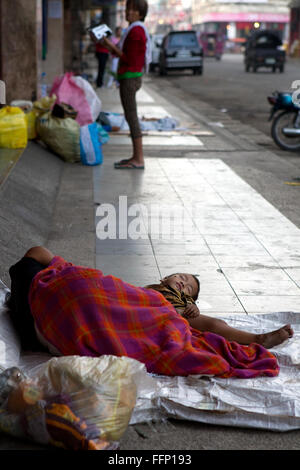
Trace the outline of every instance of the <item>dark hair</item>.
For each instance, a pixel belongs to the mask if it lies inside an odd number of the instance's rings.
[[[127,0],[126,5],[126,7],[131,6],[133,10],[134,10],[138,11],[141,17],[141,21],[144,21],[148,11],[148,4],[146,0]]]
[[[197,279],[196,275],[192,275],[193,277],[196,281],[198,286],[198,290],[196,294],[193,298],[195,300],[197,300],[198,296],[200,292],[200,282],[198,278]]]

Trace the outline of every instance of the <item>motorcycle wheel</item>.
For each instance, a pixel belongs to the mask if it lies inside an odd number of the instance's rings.
[[[300,136],[290,137],[283,134],[282,129],[287,127],[291,128],[295,128],[295,121],[297,117],[297,112],[288,111],[284,111],[277,116],[272,123],[271,132],[272,137],[277,145],[284,150],[295,151],[300,150]]]

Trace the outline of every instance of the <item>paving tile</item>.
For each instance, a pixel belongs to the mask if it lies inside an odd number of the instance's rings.
[[[159,254],[155,256],[159,267],[162,268],[168,267],[177,269],[176,266],[180,266],[193,267],[194,272],[196,270],[212,268],[218,269],[219,267],[214,258],[210,255],[166,255]]]
[[[175,244],[153,245],[153,249],[155,256],[160,255],[177,255],[181,256],[188,255],[205,255],[209,256],[210,252],[207,246],[203,244],[196,244],[192,243],[192,244],[183,243],[181,244],[175,243]]]
[[[300,295],[300,289],[293,280],[279,281],[273,282],[268,279],[261,279],[257,280],[256,279],[252,280],[243,281],[235,280],[230,282],[235,292],[239,296],[243,296],[247,295],[256,296],[289,296]]]
[[[143,255],[141,256],[148,255],[152,256],[153,252],[152,247],[150,243],[145,244],[139,243],[113,243],[109,244],[105,243],[100,243],[96,242],[96,254],[107,254],[118,255],[116,254],[123,255],[130,254]]]
[[[123,274],[125,275],[120,275],[121,279],[130,284],[140,287],[145,287],[148,285],[159,283],[161,276],[157,268],[154,268],[150,270],[145,270],[142,272],[137,273],[129,272],[128,271]]]
[[[224,278],[221,280],[207,280],[207,278],[202,279],[200,274],[199,276],[201,285],[200,288],[200,297],[207,296],[221,296],[225,295],[229,296],[236,295],[231,286]]]
[[[145,135],[147,136],[143,136],[143,147],[152,146],[182,146],[186,147],[188,146],[199,147],[203,146],[203,142],[195,136],[186,135],[170,136],[149,136]],[[128,136],[120,135],[110,135],[110,141],[111,145],[126,146],[126,145],[130,146],[132,145],[131,141]]]
[[[249,244],[257,246],[262,246],[261,242],[253,233],[247,232],[249,233],[240,234],[236,235],[236,234],[227,233],[211,234],[204,235],[204,237],[209,246],[216,245]]]
[[[199,268],[198,264],[194,265],[191,261],[190,263],[186,263],[182,265],[180,264],[165,266],[160,265],[159,268],[162,278],[173,273],[178,272],[187,273],[196,275],[199,280],[201,285],[200,289],[202,294],[202,285],[207,284],[207,286],[214,284],[223,283],[224,281],[224,275],[216,269],[212,268]]]
[[[300,244],[300,233],[294,235],[292,234],[286,233],[284,237],[278,236],[278,234],[269,233],[267,234],[261,234],[260,237],[261,242],[266,246],[272,246],[286,248],[287,246],[291,247],[292,246],[296,248],[299,248]],[[300,230],[297,231],[300,232]]]
[[[243,221],[248,228],[248,230],[256,234],[267,234],[274,231],[278,234],[282,235],[282,237],[290,230],[290,226],[289,222],[287,222],[279,218],[258,219],[257,218],[249,219]]]
[[[249,230],[245,224],[238,220],[227,222],[229,223],[224,223],[224,221],[210,219],[208,218],[204,220],[196,218],[195,217],[194,222],[199,231],[203,235],[212,234],[216,234],[224,232],[232,234],[244,234],[249,233]]]
[[[268,313],[288,311],[299,312],[300,314],[300,296],[291,296],[285,295],[269,296],[261,295],[259,296],[239,296],[239,298],[244,307],[246,311],[250,311],[258,313]]]
[[[234,295],[204,295],[200,294],[199,299],[197,302],[202,313],[206,313],[208,315],[211,313],[216,313],[220,314],[225,313],[245,313],[245,310],[239,301],[239,299]],[[201,302],[205,302],[205,304],[201,306]]]
[[[268,280],[269,282],[284,281],[288,281],[289,279],[288,275],[284,271],[283,269],[274,267],[268,268],[257,268],[255,266],[251,267],[245,267],[227,268],[223,268],[223,272],[230,282],[239,281]]]
[[[200,245],[207,246],[207,244],[204,239],[199,233],[194,233],[196,234],[187,234],[179,237],[175,239],[175,238],[164,239],[164,240],[151,239],[153,246],[160,245],[167,245],[171,243],[174,245],[179,245],[183,243],[191,245],[194,244]]]
[[[154,100],[148,92],[143,88],[142,88],[137,92],[136,97],[138,103],[153,103],[154,101]]]
[[[251,257],[254,256],[268,256],[269,254],[266,249],[257,243],[258,244],[240,244],[238,243],[234,245],[224,244],[226,245],[218,245],[210,244],[209,247],[211,251],[216,257],[219,256],[243,257],[249,257],[249,253],[251,253]]]
[[[247,256],[238,256],[223,254],[216,254],[214,255],[217,262],[222,269],[227,268],[245,268],[250,270],[259,269],[264,269],[268,268],[281,270],[282,268],[274,258],[267,254],[265,255],[253,255],[249,252]]]
[[[300,282],[300,267],[298,268],[284,268],[284,270],[293,280],[298,282],[299,284]]]
[[[96,267],[104,272],[105,276],[111,274],[123,278],[122,276],[125,276],[124,279],[128,277],[129,274],[133,274],[138,277],[142,275],[147,271],[155,276],[157,268],[157,265],[154,256],[148,255],[126,254],[118,255],[120,254],[96,254]]]
[[[277,254],[276,260],[281,267],[284,268],[300,268],[300,256],[298,255],[292,256],[294,255],[288,256],[278,256]]]

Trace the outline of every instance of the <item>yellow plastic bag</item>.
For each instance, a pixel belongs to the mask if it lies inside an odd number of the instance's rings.
[[[0,148],[25,148],[27,144],[28,137],[27,136],[27,122],[25,117],[25,113],[18,107],[7,106],[0,109]]]

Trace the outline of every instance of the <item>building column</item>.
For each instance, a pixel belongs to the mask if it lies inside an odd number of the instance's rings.
[[[0,0],[1,4],[0,29],[0,35],[1,49],[0,53],[1,71],[1,79],[6,83],[6,99],[8,104],[15,99],[19,99],[30,100],[35,99],[36,95],[38,80],[37,69],[38,71],[38,44],[41,40],[41,0],[13,0]]]

